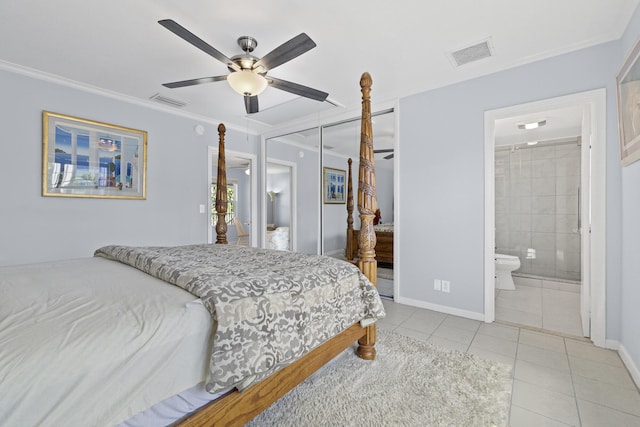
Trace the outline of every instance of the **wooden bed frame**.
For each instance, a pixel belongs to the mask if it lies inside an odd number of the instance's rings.
[[[375,354],[376,324],[363,328],[357,323],[346,330],[318,347],[295,362],[241,393],[235,390],[208,404],[184,418],[177,425],[182,427],[223,425],[228,426],[245,424],[341,352],[358,341],[357,354],[365,360],[374,360]],[[373,220],[377,205],[375,182],[370,100],[372,81],[371,76],[365,72],[360,79],[362,98],[362,109],[358,206],[362,226],[358,236],[360,255],[358,261],[354,262],[373,284],[377,283],[376,237],[373,231]],[[219,148],[216,203],[216,208],[218,219],[216,226],[216,244],[226,244],[226,223],[224,219],[226,214],[226,169],[224,145],[225,126],[221,123],[218,127],[219,135]]]
[[[345,253],[346,258],[349,262],[358,259],[359,241],[360,230],[353,228],[353,212],[354,208],[352,178],[352,159],[348,158],[348,165],[347,192],[347,201],[346,205],[347,211],[347,233]],[[388,264],[393,266],[393,252],[394,231],[374,231],[376,238],[375,248],[376,260],[380,263]]]

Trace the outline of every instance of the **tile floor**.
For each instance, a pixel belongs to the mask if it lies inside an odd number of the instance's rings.
[[[387,315],[379,324],[379,328],[392,331],[440,346],[475,354],[481,357],[503,363],[512,367],[513,385],[510,410],[510,426],[640,426],[640,394],[617,352],[596,347],[586,340],[577,338],[573,339],[495,323],[490,324],[424,309],[399,304],[389,300],[383,300]]]
[[[542,279],[527,278],[514,276],[515,290],[496,290],[496,307],[495,316],[497,321],[504,321],[520,325],[530,326],[547,330],[575,336],[582,337],[582,327],[580,315],[580,285],[574,283]]]
[[[383,297],[389,298],[393,299],[393,280],[386,279],[378,277],[377,280],[377,284],[376,284],[379,294]]]

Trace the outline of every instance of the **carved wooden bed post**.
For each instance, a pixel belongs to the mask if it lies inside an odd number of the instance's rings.
[[[377,263],[375,256],[376,235],[373,226],[373,220],[377,207],[376,186],[374,165],[373,136],[371,118],[370,94],[372,83],[372,79],[369,73],[364,72],[360,80],[362,96],[362,108],[360,154],[358,192],[358,208],[360,215],[361,225],[358,238],[359,250],[359,258],[358,265],[360,269],[375,286],[377,283]],[[375,359],[376,352],[374,347],[376,338],[376,328],[375,324],[368,327],[365,335],[359,341],[357,352],[360,357],[367,360]]]
[[[353,197],[352,174],[352,160],[350,157],[348,160],[348,176],[347,199],[347,210],[348,214],[347,219],[347,230],[346,243],[345,256],[348,261],[352,261],[354,252],[353,233],[353,219],[354,201]]]
[[[220,123],[218,127],[219,139],[218,161],[217,174],[216,197],[215,205],[217,213],[216,234],[217,232],[216,244],[228,244],[226,235],[227,229],[226,217],[227,209],[227,191],[226,166],[224,144],[224,138],[226,130],[224,124]]]

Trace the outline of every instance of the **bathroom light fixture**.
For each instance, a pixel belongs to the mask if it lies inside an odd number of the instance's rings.
[[[519,129],[530,130],[532,130],[542,126],[546,125],[546,120],[541,120],[541,121],[526,123],[519,124],[517,125]]]
[[[248,175],[250,175],[251,171],[250,172],[250,167],[247,167],[245,170],[245,174]]]
[[[238,93],[245,96],[255,96],[261,94],[268,85],[266,78],[259,74],[247,69],[242,69],[242,70],[230,73],[227,77],[227,80],[232,89]]]
[[[526,143],[528,144],[526,145],[530,145],[530,146],[538,144],[538,141],[531,141]]]

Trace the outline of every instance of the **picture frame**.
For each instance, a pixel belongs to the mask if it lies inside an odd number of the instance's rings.
[[[622,166],[626,166],[640,159],[640,63],[639,59],[640,55],[640,39],[630,53],[616,77],[617,89],[618,113],[618,120],[620,144],[620,153]]]
[[[67,197],[133,199],[146,199],[147,137],[147,132],[140,130],[47,111],[43,111],[42,180],[42,196]]]
[[[323,167],[323,202],[326,204],[342,204],[346,203],[346,171],[344,170],[327,167]]]

